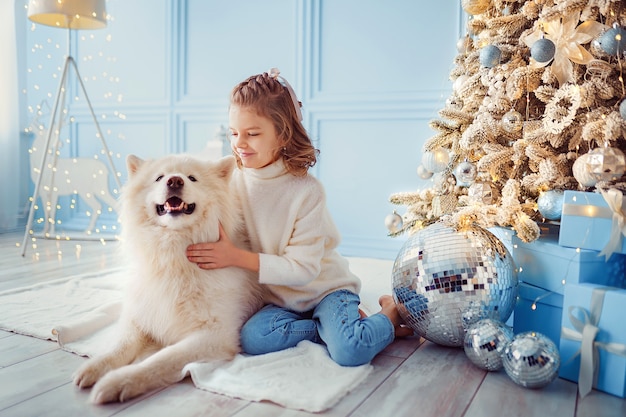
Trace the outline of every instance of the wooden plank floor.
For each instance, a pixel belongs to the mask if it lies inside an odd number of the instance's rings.
[[[514,384],[503,371],[488,373],[473,366],[466,357],[462,349],[442,347],[415,337],[396,341],[372,361],[375,369],[369,379],[322,416],[355,416],[502,417],[558,416],[563,417],[626,417],[626,400],[595,391],[582,400],[577,397],[576,384],[560,379],[541,390],[524,389]],[[76,388],[71,382],[71,375],[84,358],[60,350],[55,343],[0,331],[0,416],[117,416],[124,417],[147,416],[227,416],[248,417],[271,416],[299,417],[313,414],[283,408],[272,403],[253,403],[210,393],[195,388],[189,379],[177,384],[126,403],[95,406],[88,403],[88,392]],[[115,242],[36,240],[37,248],[28,247],[24,258],[16,244],[21,243],[22,232],[0,234],[0,291],[76,274],[116,267]]]

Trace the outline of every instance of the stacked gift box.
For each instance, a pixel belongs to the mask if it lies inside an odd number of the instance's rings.
[[[579,383],[579,388],[586,386],[591,387],[626,399],[626,327],[624,323],[624,314],[626,310],[626,289],[618,288],[586,283],[586,284],[566,285],[564,298],[560,347],[561,363],[559,377]],[[579,389],[584,397],[588,391]]]
[[[583,283],[593,283],[610,286],[623,286],[626,267],[626,255],[614,254],[608,261],[598,255],[597,251],[564,247],[558,244],[558,235],[546,235],[533,242],[527,243],[520,240],[517,236],[513,236],[513,256],[516,264],[520,270],[518,276],[520,283],[517,302],[514,312],[514,332],[535,331],[542,333],[559,345],[565,286]]]
[[[546,335],[560,347],[561,365],[559,376],[578,383],[583,397],[591,387],[626,399],[626,288],[626,228],[621,231],[626,214],[626,200],[619,192],[597,193],[565,191],[560,226],[542,227],[542,235],[537,241],[524,243],[516,236],[512,237],[512,254],[519,271],[520,284],[513,322],[514,333],[533,331]]]
[[[610,190],[604,194],[587,192],[565,191],[564,195],[561,222],[561,227],[559,233],[559,244],[563,246],[601,251],[607,247],[612,237],[617,238],[613,253],[626,254],[626,238],[621,234],[625,231],[619,229],[614,221],[619,219],[620,214],[615,211],[622,211],[621,215],[622,221],[626,215],[626,199],[618,190]],[[607,201],[611,201],[612,208]]]

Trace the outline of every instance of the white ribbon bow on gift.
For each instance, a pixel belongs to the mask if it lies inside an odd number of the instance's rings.
[[[622,236],[626,236],[626,214],[622,211],[623,197],[622,192],[616,189],[610,189],[607,191],[601,190],[601,193],[612,212],[612,222],[610,239],[600,253],[599,256],[604,255],[606,260],[608,261],[612,254],[621,247],[622,241]]]
[[[603,349],[609,353],[626,357],[626,345],[617,343],[606,343],[595,341],[595,338],[599,330],[598,325],[602,311],[605,293],[613,288],[608,287],[606,288],[597,288],[593,290],[590,305],[590,312],[579,306],[570,306],[568,313],[570,321],[575,330],[570,328],[562,327],[561,336],[563,338],[581,342],[581,348],[568,360],[571,361],[580,355],[580,365],[578,383],[579,393],[582,399],[590,392],[597,379],[599,367],[599,353],[598,349]],[[573,314],[575,310],[579,310],[584,318],[583,322]]]

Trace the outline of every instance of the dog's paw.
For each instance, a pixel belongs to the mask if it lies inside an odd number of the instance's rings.
[[[104,376],[94,385],[90,394],[90,401],[95,404],[101,404],[113,402],[124,402],[140,395],[146,392],[150,389],[150,382],[143,380],[141,375],[137,373],[132,365],[111,371]]]
[[[73,380],[74,384],[81,388],[87,388],[92,386],[105,374],[107,370],[105,366],[101,361],[93,360],[89,360],[84,363],[77,369],[73,375]]]

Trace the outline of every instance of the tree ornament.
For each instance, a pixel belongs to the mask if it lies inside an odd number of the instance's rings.
[[[599,38],[594,38],[590,43],[590,52],[596,57],[601,58],[605,58],[609,56],[602,48]]]
[[[431,172],[436,173],[440,172],[446,169],[450,160],[449,153],[446,149],[442,148],[437,148],[436,150],[424,152],[422,159],[422,164],[424,168]]]
[[[470,201],[476,203],[487,204],[487,205],[496,203],[499,197],[499,193],[497,188],[493,183],[484,181],[477,181],[470,185],[468,192],[468,196]]]
[[[538,40],[532,45],[530,50],[532,58],[536,61],[540,63],[545,63],[549,62],[553,59],[555,55],[556,49],[554,42],[549,39],[543,37]]]
[[[449,174],[444,171],[440,172],[438,172],[433,174],[432,181],[435,189],[441,190],[442,189],[446,189],[448,188],[448,184]]]
[[[479,60],[481,65],[485,67],[490,68],[497,66],[500,62],[501,58],[501,50],[497,46],[493,45],[487,45],[480,49]]]
[[[455,168],[454,173],[456,180],[457,185],[465,187],[469,186],[473,183],[476,178],[477,174],[477,169],[475,165],[470,162],[466,158],[466,160],[462,162]]]
[[[452,213],[455,209],[457,205],[457,199],[455,195],[451,193],[445,193],[447,194],[436,195],[433,197],[431,207],[432,212],[434,217],[440,217],[444,215]]]
[[[452,109],[457,110],[461,110],[463,107],[463,100],[455,95],[451,95],[453,96],[448,97],[445,102],[446,107]]]
[[[615,23],[613,27],[602,33],[598,39],[599,44],[601,49],[608,54],[613,56],[622,54],[626,53],[626,30],[625,30]]]
[[[626,169],[626,159],[624,154],[620,149],[606,146],[594,149],[588,153],[588,164],[591,174],[599,181],[611,181],[620,178],[624,173]]]
[[[597,179],[595,177],[591,172],[591,169],[589,165],[589,154],[585,153],[576,159],[572,167],[573,175],[574,177],[581,186],[585,188],[593,187],[597,183]]]
[[[468,35],[466,35],[458,40],[456,46],[457,47],[457,51],[461,54],[465,54],[473,50],[473,43],[472,38]]]
[[[606,28],[602,23],[591,20],[585,21],[579,24],[582,12],[565,13],[563,17],[544,21],[532,32],[521,40],[531,49],[536,41],[544,37],[552,41],[556,46],[553,60],[546,62],[531,61],[530,68],[539,68],[550,65],[551,72],[557,79],[561,86],[569,82],[575,82],[574,69],[574,64],[581,65],[586,65],[595,58],[583,45],[588,43]]]
[[[453,84],[453,90],[458,93],[463,86],[468,80],[470,76],[465,75],[461,75],[456,78],[456,79]]]
[[[395,211],[393,213],[386,216],[385,219],[385,225],[389,231],[391,233],[395,233],[399,232],[402,228],[403,224],[403,220],[401,216]]]
[[[512,257],[502,242],[487,230],[473,225],[458,231],[450,223],[439,221],[411,235],[401,248],[392,268],[392,292],[399,312],[404,320],[416,333],[432,342],[447,346],[463,347],[466,329],[474,323],[467,323],[463,316],[470,310],[476,321],[488,318],[505,322],[511,314],[515,305],[518,287],[517,271]]]
[[[561,218],[563,205],[564,193],[562,190],[551,190],[541,193],[537,201],[539,213],[546,219],[551,220],[558,220]]]
[[[505,347],[513,340],[513,332],[510,327],[500,321],[491,319],[483,319],[473,324],[467,329],[464,340],[464,350],[467,356],[474,365],[484,370],[491,371],[495,371],[500,370],[503,366],[502,357]]]
[[[543,128],[550,133],[557,135],[561,133],[574,122],[577,112],[580,107],[582,102],[581,89],[578,85],[568,84],[557,90],[546,104],[544,114],[542,118]]]
[[[488,10],[490,4],[490,0],[461,0],[462,7],[468,14],[472,15],[476,15],[481,14]]]
[[[613,70],[613,66],[608,62],[604,60],[599,59],[595,59],[587,64],[587,66],[584,77],[585,80],[594,82],[599,81],[605,83]],[[585,92],[587,89],[584,84],[580,86],[581,94],[587,95]],[[587,103],[589,98],[586,99]]]
[[[559,351],[554,342],[542,334],[534,332],[525,332],[514,336],[513,340],[506,346],[502,357],[504,368],[508,376],[518,385],[528,388],[541,388],[546,386],[557,378],[560,364],[560,358]]]
[[[502,116],[501,123],[502,128],[507,132],[512,133],[520,131],[523,127],[523,121],[524,121],[523,117],[520,113],[513,109],[511,109],[506,113]]]
[[[625,99],[621,101],[619,108],[620,114],[622,118],[622,119],[626,120],[626,99]]]
[[[421,164],[417,167],[417,174],[420,178],[425,180],[430,179],[433,175],[434,174],[433,172],[428,170]]]

